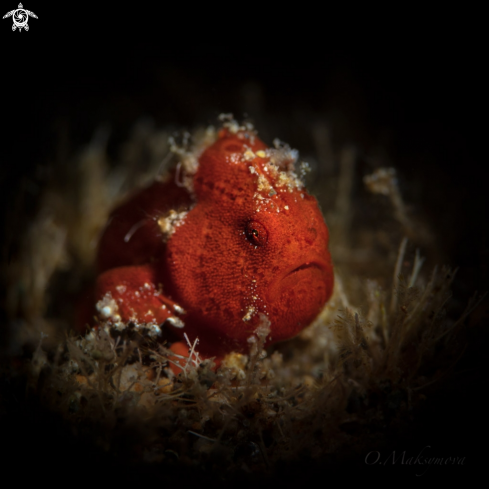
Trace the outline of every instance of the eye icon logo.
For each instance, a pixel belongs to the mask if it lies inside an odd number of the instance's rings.
[[[24,9],[22,4],[19,2],[18,8],[9,12],[3,16],[3,19],[12,16],[13,21],[12,30],[14,31],[18,28],[20,33],[23,27],[27,31],[29,30],[28,21],[29,17],[38,18],[34,13],[28,10]]]

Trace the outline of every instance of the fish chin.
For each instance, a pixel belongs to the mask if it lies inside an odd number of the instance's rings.
[[[273,312],[272,329],[276,323],[279,337],[275,334],[273,340],[278,341],[287,339],[296,335],[311,323],[318,315],[331,295],[333,281],[333,277],[327,273],[327,268],[321,263],[312,262],[300,265],[287,272],[283,278],[274,284],[270,290],[269,299],[270,307]]]

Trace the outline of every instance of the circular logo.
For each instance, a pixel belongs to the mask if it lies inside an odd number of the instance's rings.
[[[16,10],[15,10],[12,17],[13,17],[13,21],[14,25],[18,28],[25,28],[27,24],[28,20],[28,15],[25,9],[18,9]]]

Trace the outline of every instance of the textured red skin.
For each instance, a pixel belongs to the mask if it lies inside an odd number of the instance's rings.
[[[187,334],[191,342],[199,338],[198,350],[203,358],[214,356],[220,358],[231,351],[248,352],[250,338],[266,314],[271,328],[267,345],[293,337],[313,321],[331,295],[333,284],[333,269],[328,248],[328,231],[316,201],[304,189],[289,191],[276,187],[279,192],[271,197],[268,204],[257,211],[257,172],[250,172],[250,164],[264,175],[263,166],[269,160],[257,157],[250,161],[235,162],[234,153],[243,153],[246,146],[256,152],[268,148],[257,137],[246,132],[232,133],[222,130],[217,141],[205,150],[199,159],[199,167],[193,178],[194,195],[175,183],[175,173],[164,183],[156,182],[136,194],[113,212],[99,244],[97,264],[99,272],[95,293],[96,302],[109,291],[117,302],[122,320],[136,319],[140,322],[155,320],[160,324],[176,313],[172,306],[175,302],[187,312],[178,316],[186,323],[183,329],[172,328],[177,335]],[[190,211],[165,244],[156,219],[171,209]],[[247,321],[242,320],[251,304],[256,310]],[[261,232],[256,239],[248,232],[255,227]]]

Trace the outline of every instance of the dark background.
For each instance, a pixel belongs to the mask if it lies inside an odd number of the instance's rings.
[[[489,257],[486,172],[487,156],[483,151],[485,98],[483,73],[486,60],[478,39],[478,29],[458,18],[451,22],[433,20],[422,27],[417,19],[401,28],[397,16],[386,33],[367,23],[361,32],[345,17],[334,18],[341,28],[331,31],[332,18],[312,24],[315,13],[309,11],[303,19],[292,12],[270,15],[247,8],[235,13],[210,7],[208,12],[173,12],[168,8],[158,13],[148,5],[133,5],[131,9],[106,11],[87,6],[58,10],[35,1],[23,4],[40,18],[29,20],[30,32],[11,32],[11,18],[0,22],[0,48],[2,68],[2,147],[0,172],[5,236],[2,259],[7,261],[17,248],[16,238],[35,209],[39,190],[47,178],[41,169],[55,156],[61,131],[69,135],[70,152],[87,143],[100,123],[110,124],[112,135],[108,150],[116,157],[118,144],[126,138],[136,119],[150,115],[158,125],[179,128],[215,122],[220,112],[232,112],[240,119],[245,112],[256,121],[259,132],[268,144],[276,136],[301,149],[313,146],[306,122],[315,119],[330,122],[335,149],[353,141],[365,153],[382,144],[404,180],[416,183],[417,207],[426,208],[436,233],[443,235],[444,253],[450,265],[460,267],[453,295],[465,302],[474,290],[488,290],[487,275]],[[487,450],[480,448],[480,441],[487,445],[486,378],[487,306],[475,315],[484,329],[471,328],[473,340],[458,370],[467,371],[434,394],[410,435],[393,442],[391,448],[418,451],[428,444],[446,456],[467,455],[463,474],[466,478],[484,463]],[[23,406],[8,421],[13,458],[36,459],[40,466],[61,460],[71,471],[85,449],[73,442],[65,429],[36,406]],[[312,475],[318,468],[313,465],[307,469]],[[361,461],[350,461],[363,469]]]

